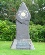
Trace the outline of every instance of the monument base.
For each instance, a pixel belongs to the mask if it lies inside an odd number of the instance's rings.
[[[35,49],[33,44],[31,40],[32,39],[22,39],[20,40],[14,39],[14,42],[12,44],[11,49],[29,49],[34,50]]]

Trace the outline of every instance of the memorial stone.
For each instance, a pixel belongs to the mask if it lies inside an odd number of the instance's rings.
[[[30,38],[29,31],[29,24],[31,16],[31,15],[28,10],[25,3],[23,2],[22,2],[16,15],[16,40],[15,38],[11,46],[11,49],[30,49],[34,50],[35,49],[33,44]]]

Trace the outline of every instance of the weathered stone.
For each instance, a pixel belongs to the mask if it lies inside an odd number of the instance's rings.
[[[15,39],[11,47],[13,49],[34,49],[34,47],[31,40],[30,41],[29,30],[29,23],[31,16],[24,2],[22,2],[21,6],[20,6],[18,11],[16,15],[16,41]]]

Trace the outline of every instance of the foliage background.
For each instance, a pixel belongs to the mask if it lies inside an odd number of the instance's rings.
[[[6,20],[5,21],[1,21],[0,19],[0,42],[1,40],[4,41],[12,41],[15,37],[16,39],[16,25],[15,24],[11,22]],[[39,42],[45,42],[45,26],[37,25],[36,25],[31,22],[30,21],[29,29],[30,39],[31,37],[32,41]]]
[[[0,0],[0,17],[4,17],[3,18],[4,19],[8,19],[12,21],[12,22],[16,19],[15,16],[16,13],[21,3],[21,2],[25,2],[27,6],[29,11],[31,14],[31,21],[32,21],[36,24],[38,24],[45,25],[45,0]],[[2,19],[2,18],[1,18],[1,19]]]
[[[45,41],[45,0],[0,0],[0,40],[7,41],[5,40],[9,41],[14,39],[15,37],[16,39],[16,13],[18,10],[21,3],[21,2],[25,2],[27,6],[29,11],[31,14],[31,20],[29,24],[29,31],[30,37],[32,40],[37,42],[38,41],[39,42],[40,41],[44,42],[42,41]]]

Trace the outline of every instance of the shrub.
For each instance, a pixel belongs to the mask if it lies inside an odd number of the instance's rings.
[[[15,37],[16,39],[16,25],[15,24],[11,22],[6,20],[5,21],[1,21],[0,19],[0,40],[6,41],[10,41],[14,39]],[[36,25],[31,22],[31,24],[29,26],[29,31],[30,37],[32,40],[33,41],[40,42],[38,41],[42,42],[40,41],[44,42],[45,40],[45,24],[44,26],[38,25]]]
[[[42,42],[45,41],[45,26],[37,25],[31,25],[29,29],[30,31],[29,35],[30,33],[30,37],[32,40],[37,42],[42,41]]]
[[[8,21],[7,20],[3,21],[0,20],[0,40],[5,40],[9,41],[13,39],[14,39],[16,30],[16,26],[12,23]]]

